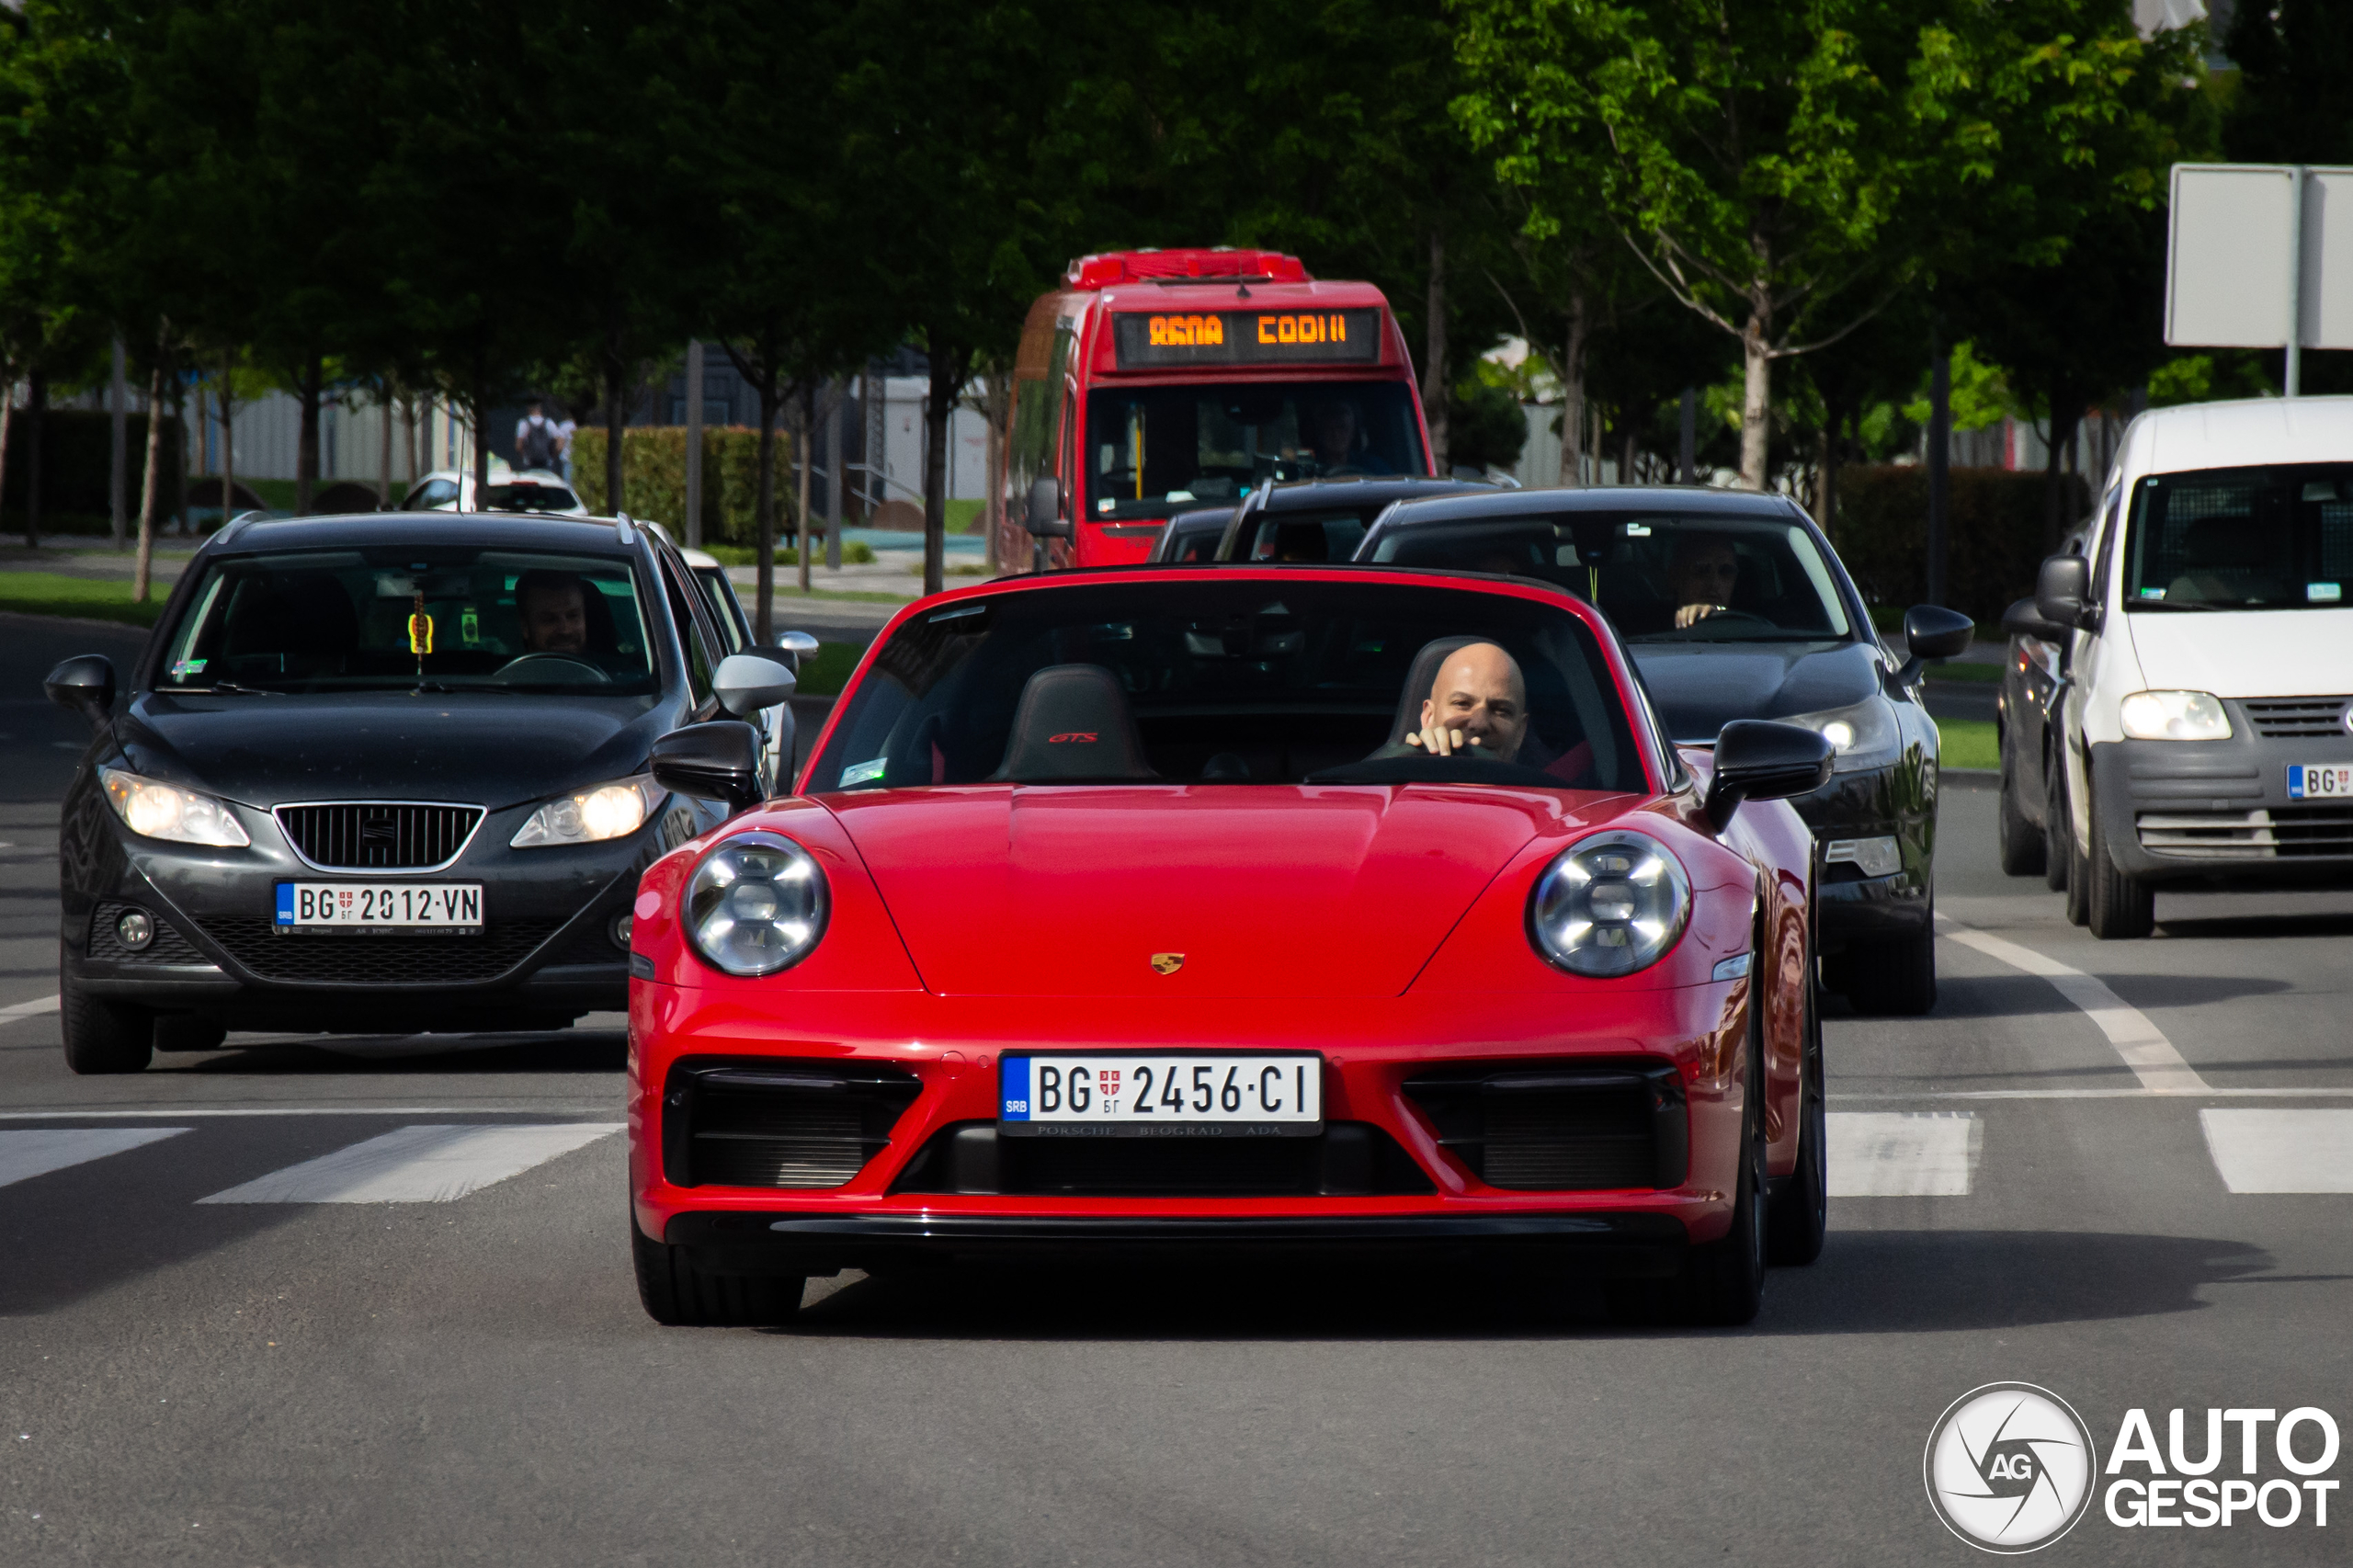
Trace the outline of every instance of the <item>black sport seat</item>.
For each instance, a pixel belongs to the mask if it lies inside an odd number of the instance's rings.
[[[1116,676],[1101,665],[1070,664],[1042,668],[1029,677],[1016,709],[1004,762],[991,781],[1045,782],[1155,781],[1159,777],[1147,761],[1128,699]]]

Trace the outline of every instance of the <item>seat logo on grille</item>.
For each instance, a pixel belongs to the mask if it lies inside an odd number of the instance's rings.
[[[1173,974],[1179,971],[1184,965],[1186,955],[1175,952],[1163,952],[1152,955],[1149,961],[1154,971],[1164,976]]]

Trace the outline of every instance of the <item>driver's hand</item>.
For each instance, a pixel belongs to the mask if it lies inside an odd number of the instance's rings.
[[[1407,734],[1406,744],[1423,748],[1434,756],[1450,756],[1482,744],[1482,738],[1475,736],[1466,737],[1463,731],[1438,725],[1427,725],[1418,732]]]
[[[1724,606],[1710,604],[1692,604],[1680,607],[1676,612],[1674,624],[1677,630],[1686,629],[1725,609]]]

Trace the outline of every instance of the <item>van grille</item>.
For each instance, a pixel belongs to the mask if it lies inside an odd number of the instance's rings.
[[[484,813],[479,806],[393,802],[336,802],[278,806],[274,813],[290,843],[307,862],[321,869],[342,870],[431,869],[455,860]]]
[[[2287,699],[2247,699],[2242,704],[2258,737],[2272,739],[2338,737],[2346,735],[2346,710],[2353,698],[2338,696]]]
[[[2143,812],[2136,818],[2137,835],[2143,850],[2177,858],[2225,861],[2247,861],[2310,858],[2353,857],[2353,803],[2278,807],[2243,812]]]

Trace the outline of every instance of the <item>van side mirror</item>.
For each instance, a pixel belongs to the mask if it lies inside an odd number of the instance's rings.
[[[65,659],[51,670],[44,681],[44,692],[53,703],[81,712],[96,729],[103,729],[108,722],[116,692],[116,676],[110,661],[103,655],[90,654]]]
[[[2018,600],[2008,607],[2002,618],[2003,630],[2010,635],[2053,642],[2063,642],[2069,635],[2069,629],[2043,618],[2031,597]]]
[[[1817,731],[1800,725],[1764,721],[1734,721],[1724,725],[1714,744],[1714,767],[1702,809],[1711,828],[1721,833],[1743,801],[1780,799],[1809,793],[1829,781],[1836,750],[1829,740]]]
[[[2045,560],[2039,570],[2034,598],[2036,608],[2045,620],[2071,630],[2096,631],[2099,624],[2099,608],[2088,602],[2090,592],[2090,563],[2081,555],[2057,555]]]
[[[789,701],[797,688],[797,676],[790,665],[761,653],[738,653],[722,659],[713,676],[713,689],[722,708],[744,720]]]
[[[649,768],[658,785],[680,795],[723,801],[733,813],[752,808],[765,798],[761,783],[763,735],[753,724],[737,720],[721,720],[682,727],[658,737],[652,744]]]
[[[1062,491],[1058,479],[1048,475],[1032,483],[1027,500],[1025,524],[1029,532],[1040,538],[1058,537],[1066,539],[1074,537],[1074,528],[1069,520],[1061,517]]]

